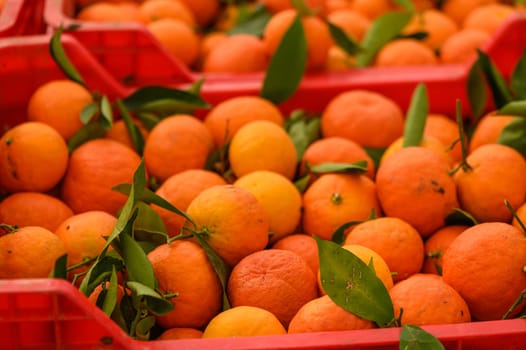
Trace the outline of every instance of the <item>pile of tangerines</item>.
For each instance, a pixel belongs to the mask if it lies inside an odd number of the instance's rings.
[[[33,92],[26,108],[27,121],[8,129],[0,139],[0,279],[50,277],[60,258],[67,255],[67,279],[78,286],[101,254],[108,254],[108,239],[127,224],[120,220],[132,195],[115,188],[132,182],[143,165],[148,199],[157,196],[170,205],[147,204],[149,217],[136,216],[133,229],[139,238],[148,222],[156,222],[160,239],[141,246],[155,277],[156,290],[175,306],[168,312],[154,316],[156,327],[151,340],[262,335],[375,328],[379,325],[339,306],[326,292],[321,274],[317,239],[334,241],[369,265],[388,292],[399,324],[426,325],[492,320],[524,316],[526,285],[526,159],[517,149],[498,143],[499,135],[514,117],[488,113],[474,123],[472,130],[464,130],[453,115],[428,113],[419,145],[406,145],[406,113],[390,97],[367,90],[351,90],[338,93],[318,115],[304,115],[320,133],[301,149],[295,140],[304,136],[290,127],[290,119],[273,103],[259,96],[235,96],[210,107],[201,118],[185,112],[164,115],[156,124],[144,124],[138,119],[132,120],[144,143],[140,149],[130,136],[128,119],[116,117],[104,132],[71,147],[71,141],[86,124],[88,112],[100,98],[81,84],[66,79],[48,81]],[[87,297],[98,306],[105,303],[100,296],[108,291],[108,278],[101,278]],[[132,291],[127,289],[126,265],[120,268],[117,302]],[[212,250],[225,267],[222,279],[206,247]],[[451,219],[464,212],[463,221]]]
[[[341,48],[331,35],[329,23],[342,29],[349,39],[359,46],[369,42],[364,38],[382,15],[403,10],[403,1],[381,0],[309,0],[299,9],[293,6],[292,1],[272,0],[230,1],[210,0],[77,0],[75,18],[82,21],[101,22],[132,21],[142,23],[161,45],[191,70],[206,72],[259,72],[265,70],[281,39],[300,9],[306,38],[308,55],[307,70],[346,70],[357,66],[356,57]],[[407,24],[403,27],[399,36],[382,47],[374,60],[368,65],[381,66],[431,65],[455,63],[463,63],[472,58],[476,49],[482,47],[505,20],[521,7],[507,1],[487,0],[466,1],[458,0],[437,1],[423,0],[406,2],[418,10]]]

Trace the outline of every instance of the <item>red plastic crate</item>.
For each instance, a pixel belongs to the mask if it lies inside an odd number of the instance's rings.
[[[176,59],[168,54],[142,24],[134,23],[98,23],[75,20],[73,0],[47,0],[44,9],[44,17],[50,31],[62,25],[66,28],[72,26],[76,27],[70,34],[79,40],[114,77],[124,85],[133,88],[146,85],[157,84],[184,87],[202,77],[207,78],[203,93],[212,103],[226,96],[232,96],[240,93],[251,94],[258,94],[263,80],[263,73],[252,73],[239,75],[224,73],[205,74],[189,71]],[[408,67],[386,68],[370,67],[341,72],[310,73],[305,76],[298,92],[281,107],[287,112],[300,102],[309,110],[319,112],[336,93],[351,89],[363,88],[379,92],[393,98],[404,108],[408,106],[413,90],[420,81],[427,85],[430,98],[430,108],[432,112],[454,115],[456,98],[461,100],[464,114],[470,113],[465,86],[471,61],[464,64],[457,64],[428,67]],[[482,48],[493,57],[504,75],[508,76],[526,44],[526,17],[525,13],[517,13],[504,24]]]
[[[324,349],[343,350],[379,349],[388,350],[398,349],[400,328],[381,329],[235,338],[191,339],[164,341],[138,341],[131,338],[100,310],[93,305],[69,282],[56,279],[20,279],[16,280],[0,280],[0,349],[139,349],[234,350],[320,350]],[[49,35],[18,38],[0,39],[0,57],[4,58],[0,68],[0,126],[4,128],[25,120],[25,108],[30,95],[38,85],[49,80],[63,77],[63,73],[57,68],[50,56],[48,49]],[[422,327],[437,337],[448,350],[486,350],[498,348],[502,350],[524,349],[526,342],[526,319],[515,319],[503,321],[477,322],[452,325],[438,325]],[[62,38],[64,48],[90,87],[113,98],[125,96],[129,91],[116,81],[75,38],[65,34]],[[219,100],[235,93],[243,93],[255,87],[253,85],[231,84],[227,93],[221,89],[230,86],[217,84],[206,87],[207,94]],[[308,92],[314,100],[319,97],[314,83]],[[303,101],[298,98],[289,106],[300,107]],[[323,93],[329,98],[330,89],[326,88]],[[298,96],[306,96],[307,92],[299,90]],[[393,89],[397,84],[391,83]]]
[[[128,336],[98,308],[87,301],[86,297],[67,281],[56,279],[24,279],[20,280],[0,280],[0,349],[138,349],[146,350],[151,349],[222,350],[307,350],[338,349],[345,350],[372,349],[393,350],[398,349],[400,329],[395,328],[349,331],[327,332],[250,337],[202,339],[187,339],[163,341],[137,341]],[[515,319],[503,321],[492,321],[451,325],[439,325],[422,327],[437,337],[448,350],[481,350],[498,349],[502,350],[523,349],[526,342],[526,319]]]
[[[7,0],[5,3],[3,8],[0,12],[0,37],[27,35],[44,33],[46,29],[46,26],[43,19],[43,10],[45,0]]]

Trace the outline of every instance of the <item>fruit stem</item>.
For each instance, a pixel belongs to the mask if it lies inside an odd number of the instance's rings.
[[[10,225],[2,223],[1,225],[0,223],[0,229],[2,229],[6,234],[9,233],[13,233],[19,230],[17,225]]]
[[[516,307],[520,305],[525,299],[526,295],[526,289],[525,289],[523,290],[522,290],[515,302],[513,304],[506,312],[502,317],[503,320],[507,319]]]
[[[509,211],[512,213],[513,218],[515,218],[523,231],[525,236],[526,236],[526,227],[517,213],[511,205],[511,203],[506,199],[505,198],[504,202]]]
[[[467,161],[467,157],[468,153],[466,136],[464,131],[462,113],[461,101],[458,98],[456,101],[456,120],[459,132],[459,136],[460,140],[462,158],[457,167],[449,171],[449,174],[452,175],[456,173],[460,168],[465,172],[470,171],[472,168]]]
[[[91,258],[87,258],[80,262],[67,268],[67,272],[69,272],[77,268],[85,266],[90,264],[97,260],[98,257],[93,257]]]

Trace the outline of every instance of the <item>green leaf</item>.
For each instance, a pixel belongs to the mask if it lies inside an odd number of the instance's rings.
[[[510,84],[513,92],[518,99],[525,100],[526,98],[526,48],[522,54],[515,67],[511,75]]]
[[[116,102],[117,107],[124,122],[129,136],[135,149],[139,155],[142,155],[144,147],[144,139],[137,124],[136,125],[131,116],[125,106],[123,102],[119,98]]]
[[[228,30],[227,35],[241,34],[249,34],[254,35],[260,37],[262,36],[267,23],[271,17],[271,14],[267,10],[262,4],[256,4],[253,10],[249,14],[238,19],[238,21],[235,26]]]
[[[136,206],[138,214],[133,226],[134,240],[150,242],[154,244],[154,246],[167,243],[169,237],[163,221],[157,212],[149,205],[143,202],[137,202]]]
[[[168,114],[183,113],[199,108],[207,108],[210,106],[198,95],[188,91],[160,86],[147,86],[138,89],[128,96],[123,99],[123,103],[128,110],[134,112],[154,112]]]
[[[50,275],[51,278],[55,278],[66,279],[68,278],[67,273],[67,254],[63,254],[63,255],[56,259],[53,270],[52,271]]]
[[[99,121],[104,129],[107,130],[111,129],[111,128],[113,124],[113,112],[111,104],[107,96],[102,96],[100,100],[100,117]]]
[[[357,66],[362,67],[369,66],[373,61],[378,51],[386,44],[397,37],[401,32],[404,27],[408,24],[412,16],[412,12],[402,11],[394,11],[383,14],[376,18],[367,31],[361,44],[363,49],[357,56]]]
[[[329,21],[328,22],[330,33],[333,39],[337,45],[345,51],[348,55],[353,56],[357,54],[362,51],[362,47],[358,44],[339,27]]]
[[[333,242],[325,240],[315,237],[318,247],[320,266],[320,276],[322,285],[328,296],[338,305],[344,309],[362,318],[373,321],[380,327],[387,327],[394,319],[394,314],[393,305],[388,291],[383,283],[367,265],[352,253]]]
[[[526,156],[526,117],[514,117],[504,128],[498,138],[497,143],[505,145],[511,147],[515,149],[522,154]]]
[[[167,313],[171,311],[174,307],[172,303],[153,289],[139,282],[133,281],[128,281],[126,284],[127,286],[134,294],[136,296],[143,299],[146,306],[154,315],[162,315]]]
[[[298,112],[297,116],[291,118],[285,122],[285,128],[292,140],[295,146],[297,155],[297,161],[299,162],[302,158],[305,151],[312,142],[320,138],[320,117],[308,117],[302,112]]]
[[[475,117],[475,121],[478,120],[483,113],[486,107],[488,98],[486,89],[487,87],[482,70],[480,62],[477,59],[470,69],[468,73],[467,82],[467,87],[466,85],[468,99],[471,110],[472,115]]]
[[[318,174],[329,173],[363,173],[367,171],[367,160],[361,160],[351,163],[341,163],[327,162],[312,166],[308,167],[310,172]]]
[[[518,100],[516,101],[512,101],[501,107],[498,111],[498,115],[506,115],[519,116],[526,117],[526,100]]]
[[[290,2],[300,16],[311,16],[316,14],[307,4],[304,0],[290,0]]]
[[[117,219],[117,222],[108,238],[101,252],[105,252],[112,243],[124,230],[129,229],[128,227],[133,218],[135,207],[137,200],[137,194],[141,194],[145,191],[146,181],[146,175],[144,159],[141,159],[141,161],[133,176],[133,184],[131,185],[125,205],[121,208],[120,213]]]
[[[393,0],[394,3],[404,8],[405,10],[410,11],[415,11],[415,7],[412,1],[410,0]]]
[[[87,124],[96,116],[99,111],[99,106],[97,103],[93,102],[85,106],[82,110],[80,115],[80,119],[83,124]]]
[[[446,216],[445,220],[445,224],[448,225],[461,225],[472,226],[477,224],[478,223],[476,219],[469,213],[459,208],[454,208],[452,212]]]
[[[310,184],[311,177],[310,175],[306,175],[302,177],[296,180],[295,180],[294,184],[296,187],[300,192],[300,193],[304,193],[304,192],[308,186],[309,182]]]
[[[222,306],[224,311],[230,308],[230,303],[228,299],[227,290],[228,279],[230,274],[231,269],[221,257],[215,252],[201,235],[197,234],[193,234],[193,235],[204,250],[216,273],[220,281],[222,287],[223,293],[223,301]]]
[[[375,169],[378,169],[379,164],[384,152],[385,152],[385,148],[370,148],[366,147],[365,150],[367,153],[372,159],[375,165]]]
[[[401,331],[400,335],[400,339],[399,350],[444,350],[444,347],[437,338],[428,332],[417,326],[413,325],[403,325]]]
[[[81,145],[88,141],[99,138],[101,138],[105,135],[106,131],[100,123],[89,123],[82,126],[68,141],[68,148],[70,153],[72,152]]]
[[[147,130],[151,130],[158,122],[162,120],[163,119],[154,113],[150,112],[136,112],[136,116],[137,118]]]
[[[487,81],[489,85],[491,90],[494,103],[497,109],[512,101],[512,94],[507,85],[506,81],[498,69],[494,64],[489,56],[485,53],[479,49],[477,49],[478,58],[478,62]]]
[[[261,97],[265,98],[276,104],[278,104],[288,99],[296,90],[301,81],[306,67],[307,57],[307,45],[304,31],[300,16],[297,15],[291,25],[285,33],[276,51],[272,57],[265,75],[261,92],[260,93]]]
[[[351,221],[343,224],[338,227],[334,232],[331,239],[332,241],[333,242],[339,245],[343,244],[345,240],[345,231],[349,228],[362,222],[363,221]]]
[[[105,290],[104,297],[101,308],[104,313],[110,317],[114,310],[117,303],[118,280],[115,268],[115,265],[113,265],[110,280],[108,286]],[[102,285],[106,287],[106,282]],[[101,293],[99,296],[103,295]],[[97,302],[98,304],[98,299]]]
[[[83,294],[88,295],[92,292],[94,288],[104,280],[111,276],[111,272],[114,267],[116,271],[121,271],[123,268],[123,262],[121,259],[108,255],[107,255],[97,260],[90,268],[81,283],[79,289]]]
[[[128,275],[130,281],[137,281],[153,289],[157,288],[157,282],[154,275],[153,268],[144,251],[138,243],[125,230],[119,237],[119,244],[122,251],[122,256]],[[131,230],[131,224],[130,226],[130,232]]]
[[[192,218],[188,216],[185,212],[177,208],[163,198],[158,195],[150,190],[146,188],[144,188],[140,195],[137,199],[146,202],[150,204],[154,204],[165,209],[173,212],[183,217],[190,222],[193,223]],[[122,184],[114,187],[113,189],[124,194],[129,195],[132,187],[128,184]]]
[[[74,81],[86,87],[86,85],[83,79],[74,66],[71,62],[64,49],[62,45],[61,36],[63,30],[63,26],[59,26],[54,32],[50,41],[49,48],[50,54],[54,61],[65,75],[69,79]]]
[[[402,38],[420,40],[424,40],[429,37],[429,33],[427,32],[422,31],[418,31],[416,32],[405,34],[401,34],[397,37],[400,38]]]
[[[421,83],[418,84],[413,93],[411,101],[407,113],[404,127],[403,142],[403,147],[415,146],[419,146],[421,143],[429,109],[427,90],[425,84]]]
[[[148,316],[146,317],[141,319],[137,322],[135,331],[136,339],[145,341],[150,339],[150,332],[153,327],[154,327],[156,320],[154,316]]]

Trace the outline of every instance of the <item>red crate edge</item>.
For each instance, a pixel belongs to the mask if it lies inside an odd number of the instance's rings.
[[[29,339],[42,332],[37,331],[33,334],[24,334],[24,343],[36,348],[41,347],[68,349],[89,348],[118,349],[182,349],[191,350],[204,349],[257,350],[270,349],[274,350],[331,349],[398,349],[400,328],[327,332],[250,337],[170,340],[166,341],[140,341],[130,338],[110,319],[68,281],[57,279],[21,279],[17,280],[0,280],[0,331],[1,337],[0,349],[15,348],[24,348],[23,343],[6,343],[7,334],[2,334],[8,330],[22,328],[27,324],[40,323],[43,328],[46,320],[52,322],[55,326],[48,328],[52,334],[48,343],[40,344]],[[446,325],[434,325],[421,327],[436,336],[444,345],[446,349],[493,349],[497,347],[501,350],[522,349],[526,341],[526,319],[515,319]],[[80,340],[71,332],[86,333],[86,327],[91,330],[92,338],[89,333]],[[61,328],[66,328],[68,322],[76,322],[76,328],[67,327],[67,332]],[[31,306],[21,302],[31,300]],[[49,303],[48,297],[54,301]]]

